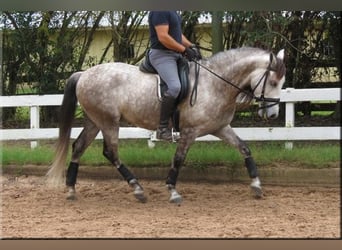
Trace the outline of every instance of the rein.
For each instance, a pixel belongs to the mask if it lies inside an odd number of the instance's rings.
[[[193,107],[192,101],[193,95],[195,91],[197,97],[197,86],[199,69],[196,68],[199,66],[203,68],[221,80],[237,89],[258,102],[262,102],[262,106],[257,109],[265,109],[276,105],[280,103],[280,98],[268,98],[264,96],[265,92],[266,84],[268,78],[271,70],[271,65],[273,58],[272,54],[270,54],[270,62],[265,72],[259,80],[257,84],[251,92],[241,88],[235,84],[219,75],[207,67],[197,61],[194,60],[195,66],[195,75],[196,73],[195,84],[194,89],[191,95],[191,103],[190,103]],[[257,87],[261,84],[262,80],[263,79],[264,79],[263,83],[262,92],[260,97],[257,97],[254,93]],[[272,102],[272,104],[269,104],[265,105],[265,102]]]
[[[198,64],[195,64],[195,78],[194,87],[191,93],[190,100],[190,105],[193,106],[195,105],[197,98],[197,94],[198,80],[200,68],[200,64],[195,61]]]

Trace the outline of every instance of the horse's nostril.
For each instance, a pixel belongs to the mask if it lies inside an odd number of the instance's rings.
[[[272,119],[276,119],[277,118],[277,114],[272,114],[267,118]]]

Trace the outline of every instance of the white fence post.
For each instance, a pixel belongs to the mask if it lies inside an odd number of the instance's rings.
[[[39,106],[31,106],[30,109],[30,128],[33,129],[39,129],[40,127],[40,110]],[[31,149],[36,148],[38,146],[38,142],[36,141],[31,141]]]
[[[293,103],[286,103],[285,108],[286,106],[285,123],[285,127],[288,128],[293,128],[295,124],[295,104]],[[293,149],[293,142],[289,141],[288,141],[286,142],[285,143],[285,148],[290,150]]]
[[[295,125],[295,103],[293,102],[286,102],[285,107],[285,127],[288,128],[293,128]],[[285,143],[285,148],[291,150],[293,149],[293,142],[288,141],[286,142]],[[286,92],[289,93],[295,89],[293,88],[286,88]]]

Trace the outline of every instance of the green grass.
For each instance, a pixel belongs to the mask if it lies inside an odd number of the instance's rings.
[[[259,166],[274,166],[278,164],[300,167],[323,168],[333,166],[339,166],[340,158],[340,144],[337,142],[323,142],[317,143],[294,142],[294,150],[289,150],[285,149],[284,142],[256,142],[248,144],[256,161]],[[127,165],[139,167],[160,166],[170,166],[176,148],[176,144],[161,142],[157,142],[155,148],[148,148],[146,140],[122,140],[120,143],[119,152],[121,160]],[[239,166],[243,165],[243,160],[239,153],[236,149],[221,142],[196,142],[190,149],[185,163],[187,166],[197,168],[205,168],[209,166]],[[1,155],[3,165],[8,165],[12,164],[19,165],[32,164],[43,165],[47,165],[51,164],[54,154],[54,144],[41,142],[39,147],[31,150],[28,142],[19,144],[15,143],[3,145]],[[102,154],[102,142],[96,140],[87,150],[81,159],[81,164],[88,165],[110,165]]]
[[[30,147],[28,146],[3,146],[1,154],[2,163],[3,165],[14,164],[18,165],[31,164],[35,164],[40,165],[50,163],[52,158],[53,160],[54,153],[52,149],[51,148],[43,147],[38,147],[34,149],[30,149]]]
[[[256,159],[260,159],[263,164],[266,165],[272,164],[276,162],[287,163],[292,164],[297,166],[295,167],[306,167],[321,168],[328,167],[332,165],[339,166],[339,164],[333,164],[340,162],[340,147],[339,143],[304,143],[294,142],[294,148],[291,150],[289,150],[284,147],[284,143],[277,143],[273,145],[269,143],[268,147],[263,148],[263,147],[259,150],[256,148],[254,148],[254,155]]]

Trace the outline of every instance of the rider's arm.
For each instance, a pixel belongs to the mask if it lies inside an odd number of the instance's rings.
[[[182,34],[182,43],[185,47],[189,47],[193,45],[185,36],[186,35]]]
[[[165,24],[166,25],[159,25],[155,26],[156,34],[157,32],[158,39],[166,48],[182,53],[186,50],[185,49],[189,43],[191,44],[185,37],[185,36],[182,35],[182,44],[179,43],[169,35],[168,30],[169,32],[169,25]]]

